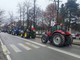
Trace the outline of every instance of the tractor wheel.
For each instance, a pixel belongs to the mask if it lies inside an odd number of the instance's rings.
[[[27,33],[27,34],[26,38],[29,39],[30,39],[30,33]]]
[[[45,36],[44,34],[41,38],[42,43],[47,43],[48,41],[46,34]]]
[[[31,36],[32,39],[35,39],[36,37],[35,31]]]
[[[36,36],[31,36],[32,39],[35,39]]]
[[[66,36],[65,40],[66,38],[65,43],[64,45],[66,46],[70,46],[72,44],[73,40],[71,34],[70,36]]]
[[[63,35],[59,33],[55,33],[53,36],[52,42],[53,40],[53,45],[60,47],[64,45],[65,39],[64,35]]]

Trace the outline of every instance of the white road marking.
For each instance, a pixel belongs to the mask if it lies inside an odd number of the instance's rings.
[[[1,38],[0,40],[2,49],[3,49],[4,54],[10,54],[10,52],[6,46],[7,45],[4,45],[2,41],[1,42]]]
[[[80,59],[80,55],[79,55],[69,52],[56,48],[51,47],[47,46],[47,48],[48,48],[55,51],[68,55],[73,57],[78,58]]]
[[[73,53],[66,51],[56,48],[52,47],[42,44],[32,41],[31,41],[27,39],[25,39],[18,37],[19,38],[24,40],[25,41],[33,43],[40,46],[45,47],[52,50],[65,54],[73,57],[78,58],[80,59],[80,55]]]
[[[7,56],[7,59],[10,60],[11,60],[11,58],[8,54]]]
[[[37,45],[44,47],[46,47],[46,45],[38,43],[33,41],[28,40],[24,40],[26,41]]]
[[[9,56],[10,52],[7,48],[6,45],[5,46],[1,40],[0,38],[1,45],[3,52],[5,55],[7,59],[7,60],[11,60],[11,57]]]
[[[40,47],[35,45],[31,43],[26,42],[26,44],[35,48],[40,48]]]
[[[21,43],[17,44],[23,47],[23,48],[27,50],[31,50],[31,48],[29,48],[29,47],[24,45],[24,44]]]
[[[16,52],[23,52],[21,50],[14,45],[12,44],[10,44],[10,47]]]

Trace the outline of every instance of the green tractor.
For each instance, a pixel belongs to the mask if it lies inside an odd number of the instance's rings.
[[[26,29],[28,30],[24,32],[24,37],[26,38],[30,38],[35,39],[36,35],[35,31],[34,30],[30,30]]]
[[[36,33],[34,29],[28,28],[30,29],[25,29],[20,35],[20,36],[28,39],[29,38],[35,39],[36,35]]]
[[[46,42],[50,41],[50,43],[54,45],[59,47],[64,46],[70,46],[72,44],[73,40],[70,32],[68,31],[66,31],[65,26],[60,25],[56,24],[57,25],[52,26],[50,30],[49,31],[44,33],[41,38],[42,43],[48,43]]]

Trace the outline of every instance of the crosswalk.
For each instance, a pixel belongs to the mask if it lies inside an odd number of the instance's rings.
[[[40,47],[39,45],[33,44],[33,43],[25,42],[25,44],[24,43],[17,43],[16,45],[15,44],[9,44],[10,47],[14,52],[19,53],[19,52],[24,52],[21,50],[24,49],[28,51],[30,50],[33,50],[33,49],[39,49]],[[20,48],[20,47],[22,47]],[[23,48],[21,49],[21,48]]]
[[[25,44],[19,43],[20,46],[27,50],[31,50],[31,48],[27,46],[23,45]]]
[[[13,44],[12,44],[9,46],[13,48],[12,49],[16,52],[20,52],[22,51]]]

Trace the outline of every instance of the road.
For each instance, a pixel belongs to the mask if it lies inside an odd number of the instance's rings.
[[[0,33],[0,36],[3,43],[4,44],[6,45],[10,53],[9,55],[10,55],[11,60],[80,60],[80,46],[73,45],[69,47],[59,47],[61,48],[53,46],[48,43],[47,44],[43,44],[41,43],[39,38],[33,39],[25,39],[18,36],[14,36],[6,33]]]

